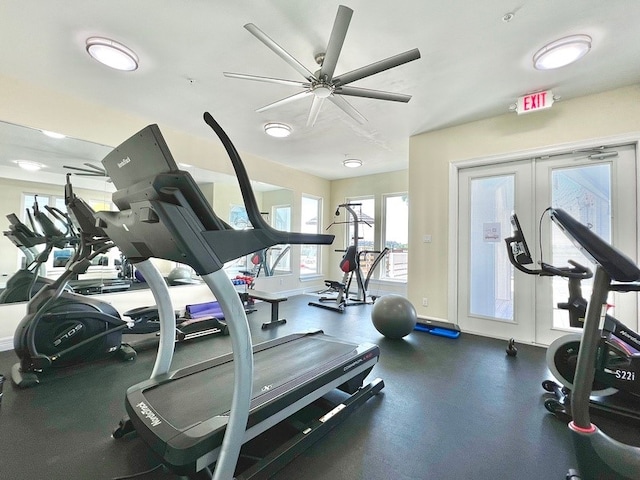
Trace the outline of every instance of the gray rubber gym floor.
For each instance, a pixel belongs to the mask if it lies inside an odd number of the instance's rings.
[[[261,323],[269,319],[270,305],[257,304],[258,311],[248,316],[255,342],[298,331],[321,328],[328,334],[356,342],[373,342],[380,345],[381,357],[371,376],[383,378],[386,387],[329,434],[279,472],[275,479],[368,479],[372,480],[431,479],[563,479],[574,461],[566,425],[544,410],[541,382],[550,377],[544,362],[545,349],[519,344],[517,358],[505,355],[506,342],[465,334],[454,340],[415,331],[403,340],[385,340],[370,323],[370,306],[352,306],[343,315],[307,305],[310,296],[297,296],[281,304],[281,314],[288,319],[287,323],[271,330],[260,330]],[[127,387],[149,377],[156,352],[146,349],[132,362],[104,361],[58,372],[45,378],[38,387],[17,391],[8,379],[11,365],[17,360],[12,352],[0,352],[0,372],[7,376],[0,412],[0,479],[108,479],[141,473],[160,463],[136,435],[115,441],[110,435],[124,413],[124,394]],[[228,337],[210,337],[177,346],[174,365],[178,368],[231,350]],[[633,442],[640,440],[637,428],[602,420],[601,427],[610,434]],[[160,469],[131,478],[150,479],[179,478]]]

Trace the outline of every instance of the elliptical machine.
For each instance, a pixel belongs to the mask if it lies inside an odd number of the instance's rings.
[[[382,251],[364,250],[359,250],[359,224],[363,223],[372,226],[360,218],[354,208],[362,205],[358,203],[348,203],[338,205],[334,216],[340,216],[340,208],[344,208],[351,218],[344,222],[332,222],[327,229],[334,225],[343,224],[353,224],[353,242],[345,251],[339,265],[343,273],[342,281],[325,280],[326,289],[319,294],[335,293],[335,296],[321,296],[317,301],[310,301],[309,305],[323,308],[343,313],[346,306],[358,305],[374,302],[376,297],[372,296],[369,302],[368,287],[371,276],[381,261],[389,252],[389,248],[385,247]],[[362,260],[369,254],[377,254],[368,271],[366,277],[363,274],[361,267]],[[351,283],[355,277],[357,290],[355,294],[350,293]]]
[[[117,354],[124,360],[132,360],[137,354],[131,347],[122,344],[122,332],[129,326],[110,304],[88,297],[65,291],[69,279],[86,271],[94,258],[112,248],[113,244],[101,228],[95,226],[93,211],[86,203],[74,195],[68,174],[65,189],[65,203],[79,230],[79,244],[72,258],[66,265],[63,274],[53,282],[44,286],[27,304],[27,313],[18,326],[14,336],[14,350],[21,361],[12,367],[11,375],[14,384],[24,388],[33,386],[40,382],[38,376],[53,367],[60,367],[94,360]]]
[[[46,277],[46,270],[44,265],[48,259],[54,247],[63,247],[69,244],[77,243],[70,221],[62,212],[55,208],[45,206],[49,213],[66,226],[66,231],[62,232],[53,223],[39,208],[36,195],[32,216],[30,209],[26,209],[31,228],[26,225],[14,214],[7,215],[10,225],[9,230],[2,233],[22,251],[26,258],[26,265],[15,273],[7,282],[5,289],[0,294],[0,304],[28,301],[41,289],[46,285],[53,283],[53,280]],[[44,235],[37,232],[33,216],[43,230]],[[37,245],[45,245],[41,252],[37,249]],[[73,291],[67,285],[64,290]]]
[[[640,335],[609,314],[605,313],[597,355],[598,361],[589,397],[589,405],[600,412],[628,420],[640,421]],[[542,262],[540,269],[531,269],[524,266],[533,263],[524,235],[515,213],[511,219],[514,234],[506,240],[508,254],[512,264],[519,270],[531,275],[568,277],[569,287],[569,299],[565,302],[558,304],[558,308],[568,310],[571,327],[583,328],[588,303],[582,294],[581,281],[594,276],[589,269],[570,260],[571,266],[559,268]],[[576,365],[582,340],[580,333],[570,333],[555,340],[547,349],[546,358],[548,368],[560,383],[546,379],[542,384],[545,391],[553,394],[553,398],[547,398],[544,403],[546,409],[564,421],[570,421],[572,417],[572,393],[575,389]],[[625,290],[618,290],[617,286],[610,290],[629,291],[640,290],[639,286],[624,285]],[[562,210],[549,210],[555,222],[554,212]],[[580,247],[587,255],[584,247]]]

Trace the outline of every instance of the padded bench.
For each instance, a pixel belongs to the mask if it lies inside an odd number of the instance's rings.
[[[288,298],[267,292],[260,291],[249,289],[247,293],[249,299],[264,301],[271,304],[271,320],[262,324],[262,329],[266,329],[281,324],[286,323],[286,319],[279,319],[279,303],[288,300]]]

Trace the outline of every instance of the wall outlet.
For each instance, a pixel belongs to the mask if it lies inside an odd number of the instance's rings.
[[[422,300],[422,306],[424,307],[428,307],[428,299],[427,297],[423,297]]]

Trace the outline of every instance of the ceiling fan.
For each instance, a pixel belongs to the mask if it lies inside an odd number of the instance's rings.
[[[244,25],[246,29],[297,71],[305,77],[306,81],[299,81],[235,73],[223,72],[226,77],[301,87],[303,91],[259,108],[256,112],[262,112],[298,100],[309,97],[313,98],[307,121],[307,126],[314,126],[323,102],[327,99],[336,105],[361,124],[366,122],[366,118],[342,97],[345,96],[362,97],[406,103],[411,99],[410,95],[382,91],[350,86],[348,84],[420,58],[420,51],[416,48],[337,76],[334,73],[353,12],[350,8],[340,4],[325,52],[316,55],[315,60],[321,67],[315,74],[309,70],[256,26],[251,23]]]
[[[74,175],[81,176],[102,177],[106,177],[108,182],[112,182],[111,181],[105,169],[96,166],[90,163],[87,162],[83,163],[84,167],[81,167],[65,165],[64,164],[63,168],[75,171]]]

